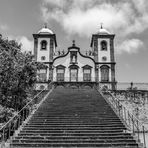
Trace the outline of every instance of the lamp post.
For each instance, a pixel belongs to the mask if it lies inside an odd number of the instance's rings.
[[[133,82],[131,82],[131,90],[133,90]]]

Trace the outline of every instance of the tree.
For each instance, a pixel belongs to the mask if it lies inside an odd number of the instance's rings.
[[[27,100],[28,93],[32,91],[36,81],[36,77],[37,69],[41,67],[43,65],[39,63],[37,63],[33,60],[33,56],[29,53],[25,52],[21,52],[21,45],[16,42],[17,41],[5,39],[0,38],[0,99],[1,97],[0,103],[4,106],[11,108],[14,108],[15,110],[19,110],[26,104]]]

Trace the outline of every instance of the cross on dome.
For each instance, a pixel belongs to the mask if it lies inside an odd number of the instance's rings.
[[[73,43],[72,46],[75,46],[75,40],[73,40],[72,43]]]
[[[102,30],[103,28],[103,23],[100,23],[101,27]]]
[[[103,23],[100,23],[100,30],[99,28],[98,34],[102,35],[109,34],[111,33],[104,28],[103,27]]]
[[[47,28],[47,23],[44,23],[44,28]]]
[[[47,23],[44,23],[44,27],[38,31],[38,34],[54,34],[52,30],[47,27]]]

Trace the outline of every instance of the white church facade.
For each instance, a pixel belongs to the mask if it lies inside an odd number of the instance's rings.
[[[52,30],[51,30],[45,26],[45,27],[41,29],[38,33],[34,34],[33,33],[34,43],[34,56],[36,61],[38,62],[42,62],[47,65],[47,67],[43,69],[38,70],[38,74],[37,79],[38,81],[36,85],[36,89],[39,89],[48,88],[48,86],[49,82],[58,83],[58,84],[62,83],[86,83],[84,84],[94,83],[100,86],[101,87],[105,86],[109,88],[110,89],[115,89],[116,85],[115,74],[115,63],[116,65],[114,54],[114,39],[115,35],[110,33],[105,29],[101,27],[99,31],[95,34],[92,35],[91,39],[90,48],[91,46],[91,51],[85,55],[81,53],[81,49],[80,48],[76,46],[75,41],[72,42],[72,46],[67,48],[67,52],[61,51],[62,52],[57,51],[57,47],[56,34],[54,34]]]

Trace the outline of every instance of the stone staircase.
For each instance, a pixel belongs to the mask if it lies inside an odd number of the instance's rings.
[[[59,148],[66,147],[87,147],[122,148],[136,148],[139,146],[130,134],[125,132],[126,128],[122,122],[107,103],[96,90],[92,89],[87,89],[89,90],[84,89],[78,90],[79,89],[61,88],[56,88],[49,96],[41,105],[26,125],[23,126],[22,129],[17,136],[13,138],[11,145],[12,148],[20,148],[31,147],[29,148],[38,147],[61,147]]]

